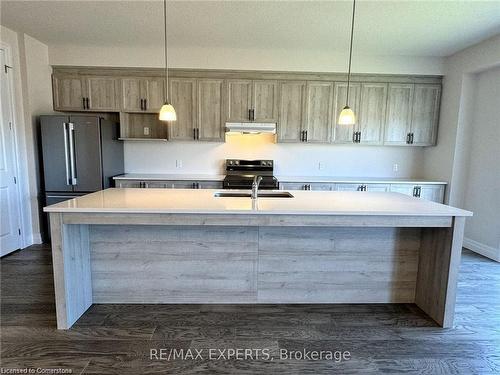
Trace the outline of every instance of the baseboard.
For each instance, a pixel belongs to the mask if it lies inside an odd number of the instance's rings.
[[[491,247],[483,244],[479,242],[468,238],[464,238],[463,243],[463,247],[464,247],[472,251],[489,258],[498,262],[500,262],[500,249]]]

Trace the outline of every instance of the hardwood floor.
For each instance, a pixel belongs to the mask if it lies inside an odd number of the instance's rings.
[[[50,247],[34,246],[1,259],[1,368],[42,368],[71,370],[73,374],[186,374],[205,373],[250,374],[259,373],[290,374],[353,373],[468,374],[500,374],[500,264],[465,250],[462,257],[454,328],[443,330],[414,305],[397,304],[381,305],[95,305],[68,331],[56,331]],[[342,361],[279,359],[280,349],[303,351],[348,351],[351,359]],[[234,360],[208,359],[209,348],[218,349],[265,349],[275,359]],[[203,359],[150,360],[150,350],[161,348],[190,350],[195,355],[194,349],[202,350]]]

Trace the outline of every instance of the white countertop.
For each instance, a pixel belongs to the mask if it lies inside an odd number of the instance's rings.
[[[399,178],[389,177],[385,178],[371,177],[343,177],[321,176],[276,176],[279,182],[313,183],[374,183],[397,184],[447,184],[446,182],[411,178]]]
[[[411,178],[388,178],[366,177],[345,177],[323,176],[280,176],[276,176],[279,182],[313,183],[367,183],[406,184],[447,184],[446,182]],[[152,174],[130,173],[125,174],[113,177],[116,180],[168,180],[189,181],[193,180],[202,181],[222,181],[226,175],[193,174]]]
[[[222,181],[225,177],[225,175],[219,175],[197,174],[149,174],[129,173],[113,177],[113,179],[118,180],[166,180],[189,181],[193,180],[202,181]]]
[[[403,216],[472,216],[471,212],[397,193],[377,192],[341,192],[319,191],[291,191],[293,198],[258,198],[258,207],[253,207],[251,198],[228,198],[214,197],[214,193],[221,190],[205,189],[136,189],[132,188],[122,189],[111,188],[59,203],[44,208],[44,212],[77,212],[100,213],[167,213],[212,214],[253,214],[302,215],[380,215]],[[232,190],[222,190],[229,193]]]

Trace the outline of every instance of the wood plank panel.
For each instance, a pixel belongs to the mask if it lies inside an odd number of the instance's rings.
[[[354,228],[303,228],[299,231],[289,228],[260,228],[259,249],[258,302],[311,303],[360,303],[413,302],[417,275],[418,250],[420,246],[420,229],[372,228],[360,230]]]
[[[135,226],[92,226],[91,233],[92,265],[92,283],[94,300],[98,303],[159,303],[197,302],[201,303],[255,301],[256,296],[257,228],[227,227],[189,227],[167,226],[157,227]]]
[[[92,290],[90,266],[89,233],[87,225],[61,225],[61,215],[53,213],[50,216],[54,280],[56,305],[57,325],[58,329],[68,329],[92,304]]]
[[[451,327],[453,323],[458,273],[464,232],[465,217],[455,217],[453,227],[449,228],[427,228],[423,230],[422,242],[419,254],[419,262],[416,293],[415,303],[432,318],[439,324],[444,327]]]
[[[138,214],[116,213],[63,213],[63,224],[93,224],[167,225],[177,225],[190,226],[194,225],[213,226],[259,226],[326,227],[344,226],[361,227],[451,227],[453,218],[445,216],[393,216],[331,215],[280,215],[210,214]]]

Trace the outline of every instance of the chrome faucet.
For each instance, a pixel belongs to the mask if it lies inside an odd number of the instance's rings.
[[[258,198],[258,192],[259,186],[262,180],[262,176],[255,175],[253,180],[252,187],[251,199],[254,200]]]

